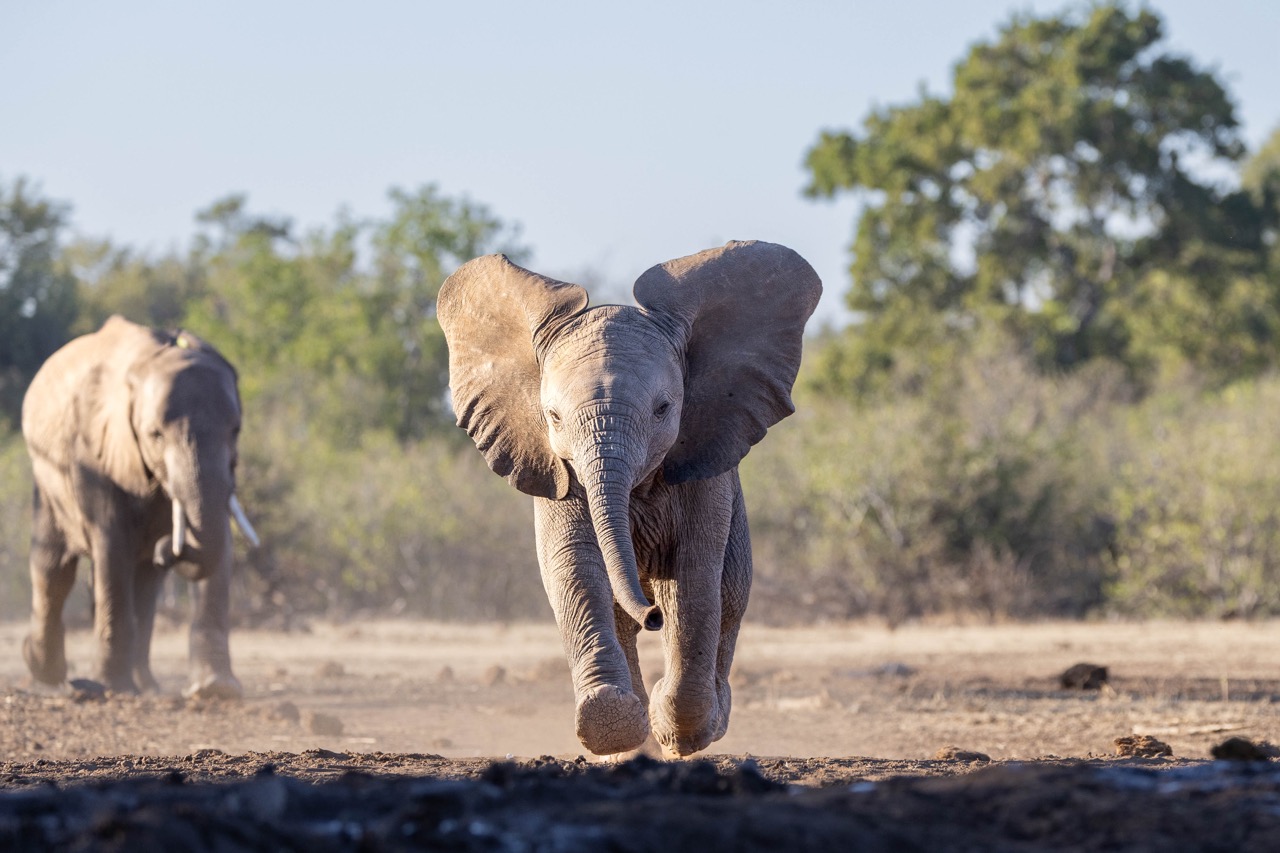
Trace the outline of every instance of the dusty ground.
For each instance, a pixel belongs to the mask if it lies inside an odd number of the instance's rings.
[[[592,848],[603,836],[562,835],[592,812],[615,829],[630,820],[618,802],[672,799],[660,809],[672,816],[692,802],[738,827],[735,843],[745,848],[781,833],[796,848],[855,837],[868,849],[931,849],[943,838],[952,848],[1037,849],[1047,846],[1102,847],[1118,843],[1172,850],[1193,837],[1202,849],[1244,849],[1280,830],[1280,762],[1241,765],[1209,762],[1210,747],[1232,736],[1280,743],[1280,624],[1124,624],[882,628],[868,625],[781,630],[745,627],[734,673],[734,713],[727,737],[712,747],[714,763],[589,767],[572,733],[572,693],[551,626],[480,627],[381,622],[339,626],[315,624],[305,633],[236,632],[231,649],[247,695],[239,704],[182,701],[185,634],[170,630],[158,634],[154,668],[166,694],[91,701],[30,687],[19,655],[22,625],[0,625],[0,791],[0,850],[86,837],[185,845],[168,818],[147,817],[147,804],[197,798],[182,815],[222,815],[209,826],[241,825],[241,848],[281,846],[261,833],[293,821],[289,836],[345,846],[404,837],[407,845],[448,842],[464,849],[521,849],[506,842],[548,833]],[[1106,666],[1111,678],[1102,691],[1063,691],[1057,674],[1081,661]],[[1148,734],[1170,745],[1172,758],[1114,759],[1115,737]],[[92,637],[77,631],[68,641],[73,676],[88,674]],[[332,838],[333,808],[324,797],[369,805]],[[986,754],[996,761],[934,759],[945,745]],[[653,642],[641,650],[650,682],[662,667],[659,648]],[[778,792],[779,783],[820,788],[797,797]],[[666,849],[632,835],[623,849]],[[556,803],[584,803],[575,816],[557,812]],[[406,802],[431,815],[405,818]],[[214,846],[197,823],[183,826]],[[493,769],[494,759],[515,759],[513,767]],[[816,814],[825,830],[806,836]],[[242,807],[264,799],[280,808]],[[71,796],[98,799],[74,807]],[[96,817],[67,822],[69,812]],[[45,835],[20,835],[37,825]]]

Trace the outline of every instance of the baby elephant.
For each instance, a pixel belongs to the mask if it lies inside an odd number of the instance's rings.
[[[575,686],[577,735],[587,749],[602,756],[639,748],[652,732],[667,753],[682,757],[705,748],[726,732],[730,710],[729,671],[753,571],[748,526],[736,465],[770,426],[795,411],[789,395],[800,364],[804,325],[818,302],[822,287],[814,270],[793,250],[761,242],[735,242],[651,268],[633,287],[638,306],[589,306],[585,290],[523,270],[499,254],[474,259],[449,276],[440,293],[437,312],[449,346],[452,398],[457,417],[496,472],[535,500],[536,540],[542,576],[559,628]],[[647,699],[637,658],[636,637],[641,628],[662,631],[666,670]]]
[[[92,558],[95,633],[99,643],[98,677],[113,691],[130,692],[157,687],[148,663],[159,582],[170,566],[194,582],[195,613],[190,635],[191,682],[187,694],[219,697],[240,696],[241,688],[231,669],[228,642],[228,613],[232,563],[230,522],[233,517],[251,541],[257,541],[234,493],[241,411],[235,370],[214,348],[189,333],[170,334],[139,326],[117,316],[109,319],[99,331],[75,339],[53,354],[36,374],[23,401],[22,427],[32,461],[35,486],[30,569],[33,589],[32,628],[23,648],[27,666],[38,681],[59,685],[67,676],[62,609],[75,577],[78,556]]]

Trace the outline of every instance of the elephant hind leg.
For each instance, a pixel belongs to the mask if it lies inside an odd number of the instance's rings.
[[[647,707],[648,701],[648,696],[646,692],[640,667],[637,646],[637,639],[641,626],[616,603],[614,607],[615,627],[618,639],[627,663],[631,678],[632,691]]]
[[[731,701],[728,677],[741,621],[744,615],[751,578],[750,542],[741,490],[735,476],[706,482],[701,502],[691,504],[682,517],[690,528],[684,531],[673,577],[654,581],[656,599],[668,622],[662,631],[668,671],[652,688],[650,710],[654,734],[669,755],[683,757],[703,750],[727,732]],[[709,528],[712,519],[723,525],[715,536]]]
[[[740,626],[747,607],[753,572],[753,564],[746,510],[742,492],[739,488],[736,496],[728,541],[726,546],[724,568],[721,583],[721,626],[717,654],[715,677],[720,719],[712,741],[719,741],[727,731],[731,709],[732,695],[729,678]]]
[[[649,699],[644,683],[638,655],[637,640],[641,626],[615,602],[614,612],[616,632],[630,671],[632,690],[644,708],[648,707]],[[652,757],[660,757],[662,753],[659,746],[651,731],[640,746],[626,751],[609,755],[608,761],[625,761],[640,755]],[[652,589],[645,590],[652,600]]]
[[[43,683],[57,685],[65,681],[67,672],[64,639],[63,608],[74,583],[78,559],[75,555],[69,554],[65,536],[58,527],[52,512],[37,486],[33,493],[33,525],[31,538],[30,569],[32,588],[32,615],[31,630],[23,644],[24,659],[33,677]]]
[[[94,626],[98,647],[97,678],[115,693],[138,693],[133,674],[135,655],[136,622],[134,609],[135,561],[130,557],[137,551],[121,533],[109,530],[97,532],[91,543],[93,571]]]
[[[655,738],[669,757],[683,757],[704,750],[722,729],[720,699],[716,686],[716,654],[720,631],[720,572],[698,570],[700,566],[692,565],[674,579],[654,580],[655,602],[661,607],[665,620],[662,637],[666,667],[663,676],[656,681],[651,690],[650,717]]]

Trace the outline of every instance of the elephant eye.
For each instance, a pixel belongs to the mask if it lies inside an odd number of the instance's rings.
[[[161,430],[156,429],[149,432],[149,437],[152,441],[159,442],[163,438],[163,434]]]
[[[667,400],[662,400],[656,407],[654,411],[655,418],[662,419],[668,414],[672,404]]]
[[[553,426],[558,428],[561,424],[561,418],[558,412],[553,409],[548,409],[546,413],[549,421]]]

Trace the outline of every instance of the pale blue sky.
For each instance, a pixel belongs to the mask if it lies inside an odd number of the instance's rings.
[[[801,198],[803,155],[822,128],[853,128],[871,107],[910,100],[922,85],[944,92],[952,65],[975,39],[990,37],[1013,10],[1058,11],[1063,2],[900,0],[896,2],[453,2],[284,2],[231,0],[202,4],[117,0],[107,3],[9,0],[0,10],[0,176],[31,176],[47,195],[73,203],[75,231],[157,251],[184,243],[193,232],[193,211],[232,191],[246,191],[257,212],[290,215],[303,227],[331,222],[340,205],[361,216],[387,213],[386,189],[436,182],[447,195],[467,195],[520,226],[537,270],[569,279],[587,269],[618,285],[655,263],[734,239],[765,239],[793,246],[814,264],[827,285],[821,316],[832,316],[848,283],[845,270],[854,209],[850,202],[814,203]],[[1280,1],[1271,0],[1160,0],[1151,4],[1166,20],[1171,47],[1218,71],[1236,97],[1247,141],[1255,147],[1280,121]]]

